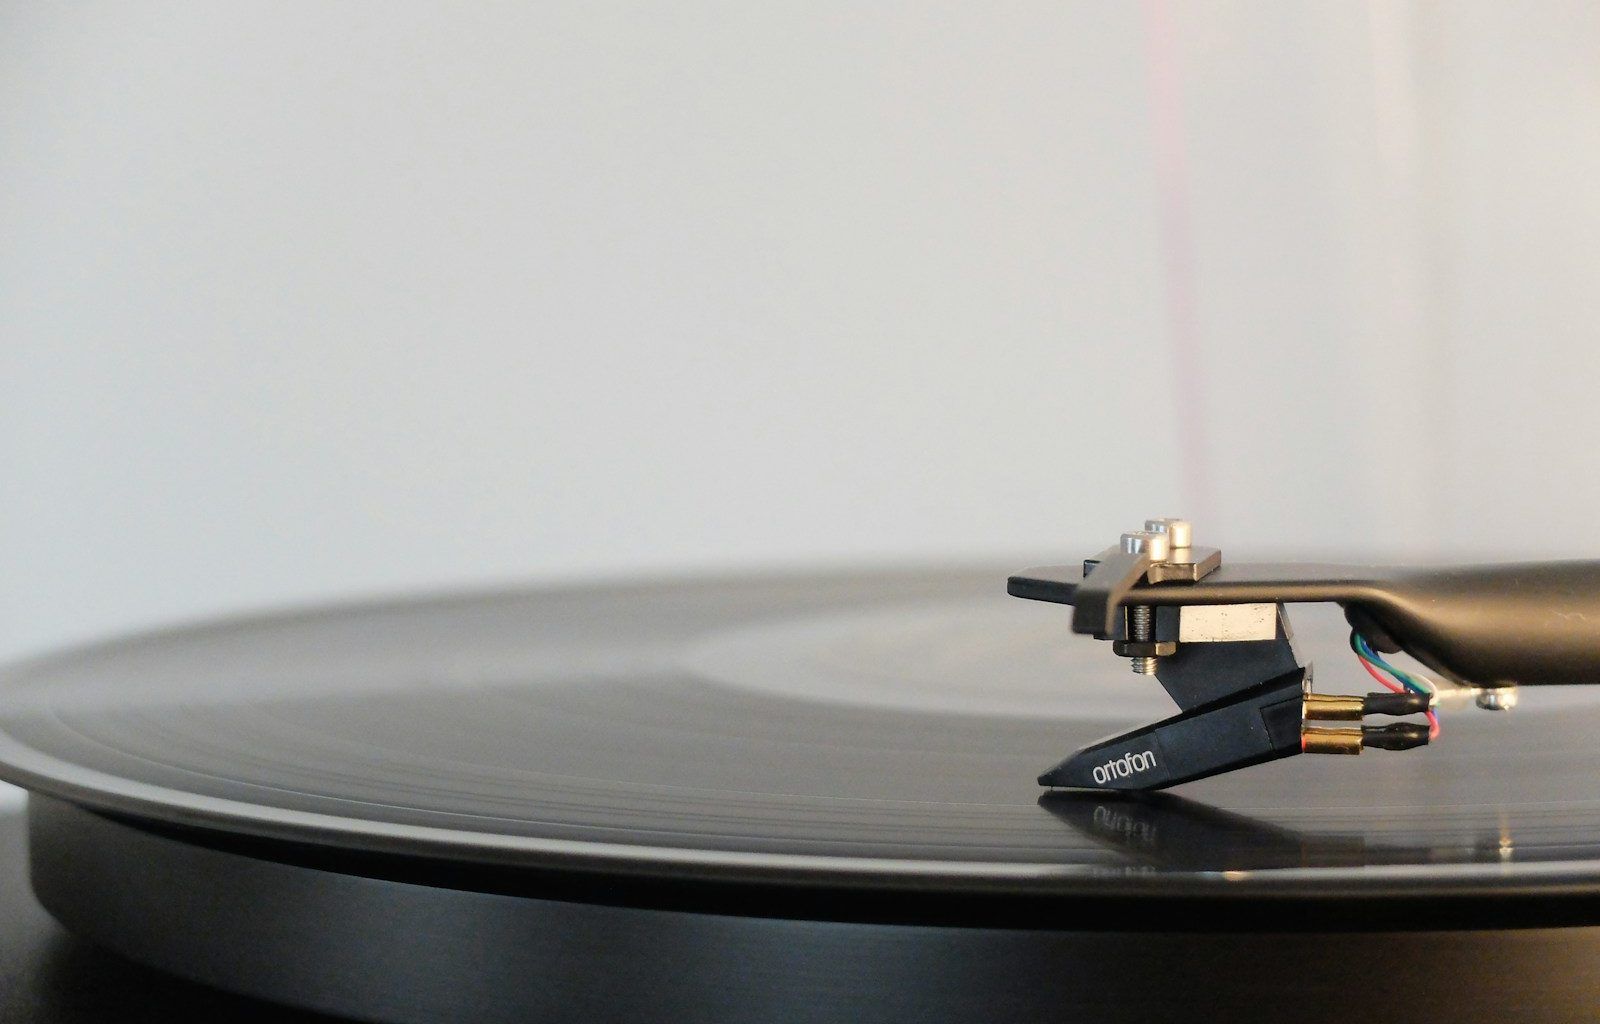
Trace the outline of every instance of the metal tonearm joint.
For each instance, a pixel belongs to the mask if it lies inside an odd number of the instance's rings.
[[[1013,596],[1073,606],[1072,630],[1105,641],[1141,675],[1153,675],[1176,703],[1179,714],[1081,749],[1039,777],[1044,786],[1102,789],[1157,789],[1304,752],[1359,754],[1363,748],[1406,749],[1425,745],[1438,728],[1430,708],[1430,685],[1384,661],[1381,654],[1405,652],[1451,683],[1475,688],[1479,707],[1505,709],[1514,705],[1517,685],[1600,683],[1600,561],[1579,561],[1417,568],[1307,564],[1223,565],[1220,550],[1194,545],[1191,525],[1183,520],[1161,517],[1078,565],[1038,567],[1011,576],[1007,589]],[[1285,609],[1286,603],[1337,602],[1353,627],[1352,644],[1378,677],[1392,675],[1394,692],[1331,696],[1312,692],[1310,667],[1297,656]],[[1362,724],[1376,716],[1428,715],[1428,720]]]

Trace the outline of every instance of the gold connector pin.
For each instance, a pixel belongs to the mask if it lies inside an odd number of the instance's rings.
[[[1302,749],[1306,753],[1357,755],[1361,753],[1363,742],[1363,730],[1357,727],[1320,728],[1306,727],[1302,729]]]
[[[1333,695],[1311,693],[1304,697],[1304,717],[1309,720],[1360,721],[1366,712],[1364,697],[1351,695]]]

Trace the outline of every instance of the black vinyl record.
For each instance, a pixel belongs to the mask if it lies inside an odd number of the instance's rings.
[[[1087,741],[1171,713],[1164,693],[1097,642],[1068,633],[1064,608],[1006,599],[998,571],[783,577],[498,593],[352,606],[240,620],[116,641],[12,668],[0,689],[0,775],[45,795],[144,820],[357,850],[497,864],[622,872],[642,876],[917,889],[924,894],[1161,892],[1165,894],[1502,891],[1600,882],[1600,695],[1583,688],[1537,688],[1509,715],[1446,706],[1443,742],[1417,751],[1338,758],[1302,756],[1187,785],[1156,799],[1040,796],[1036,774]],[[1300,656],[1314,660],[1318,690],[1359,693],[1371,687],[1347,651],[1336,610],[1295,609]]]
[[[368,1020],[413,1022],[553,1019],[891,1021],[1182,1019],[1196,1011],[1243,1020],[1345,1020],[1360,1005],[1393,1020],[1569,1020],[1600,1000],[1600,800],[1600,694],[1587,687],[1535,687],[1512,714],[1492,714],[1446,699],[1442,742],[1419,750],[1340,757],[1296,756],[1151,795],[1040,791],[1036,774],[1082,744],[1172,712],[1163,691],[1097,642],[1068,632],[1065,608],[1004,597],[1005,570],[776,577],[490,593],[348,606],[231,621],[121,640],[12,667],[0,685],[0,776],[29,788],[33,889],[68,928],[138,961],[231,991]],[[1298,644],[1322,692],[1365,692],[1336,608],[1293,608]]]

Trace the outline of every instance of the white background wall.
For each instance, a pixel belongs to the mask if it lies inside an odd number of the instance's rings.
[[[1232,552],[1294,544],[1431,558],[1461,552],[1599,554],[1595,392],[1600,355],[1600,9],[1585,3],[1326,4],[630,3],[389,3],[9,5],[0,15],[0,648],[8,656],[124,628],[252,606],[377,591],[598,574],[1024,554],[1068,558],[1152,512],[1182,511]]]

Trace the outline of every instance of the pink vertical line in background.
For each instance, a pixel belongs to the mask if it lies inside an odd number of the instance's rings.
[[[1366,8],[1372,59],[1372,101],[1378,170],[1376,185],[1380,230],[1373,258],[1382,271],[1380,298],[1388,361],[1384,380],[1376,382],[1378,393],[1386,400],[1385,415],[1413,447],[1410,471],[1384,488],[1383,522],[1391,532],[1402,526],[1406,541],[1433,556],[1455,526],[1449,505],[1441,499],[1443,477],[1453,465],[1448,437],[1437,424],[1449,422],[1452,363],[1442,343],[1443,333],[1433,315],[1437,309],[1430,244],[1430,212],[1438,189],[1433,181],[1425,179],[1413,50],[1413,12],[1404,6],[1372,1]]]
[[[1209,450],[1206,417],[1206,393],[1199,329],[1179,46],[1175,15],[1170,0],[1145,0],[1141,3],[1150,93],[1150,106],[1164,279],[1166,318],[1178,430],[1182,514],[1209,525],[1214,511],[1207,463]]]

